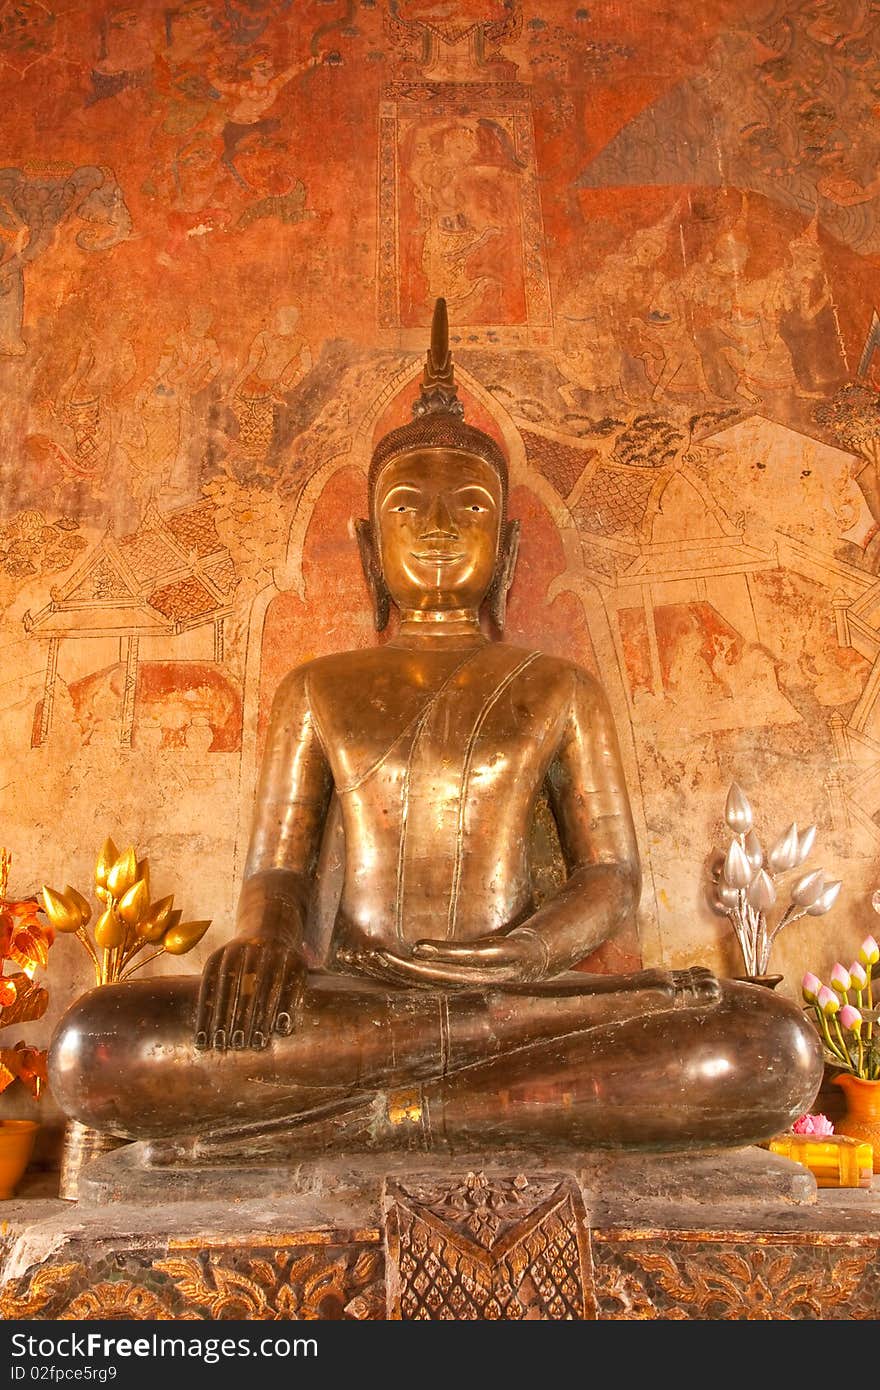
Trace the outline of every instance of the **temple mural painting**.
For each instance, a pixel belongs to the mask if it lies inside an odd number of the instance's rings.
[[[838,913],[867,930],[880,857],[880,401],[877,142],[880,19],[858,0],[720,1],[699,14],[558,0],[475,0],[452,8],[426,0],[186,1],[46,6],[0,3],[0,65],[8,97],[0,164],[0,813],[22,882],[78,881],[107,831],[146,847],[175,879],[196,862],[216,935],[230,928],[267,711],[282,672],[316,655],[375,642],[352,526],[366,505],[366,467],[376,437],[409,415],[435,296],[445,295],[466,415],[502,442],[511,460],[511,512],[523,520],[521,559],[507,614],[510,640],[566,655],[600,674],[613,704],[646,872],[638,932],[605,961],[734,967],[727,928],[705,906],[705,866],[730,778],[757,790],[770,822],[792,809],[820,826],[831,872],[847,885]],[[807,919],[780,946],[787,986],[836,950],[822,919]],[[72,974],[69,991],[55,987],[47,1029],[84,981]]]

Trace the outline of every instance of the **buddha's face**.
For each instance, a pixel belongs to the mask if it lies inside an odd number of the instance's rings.
[[[501,482],[495,470],[481,459],[451,450],[418,450],[391,461],[379,476],[372,505],[381,566],[390,596],[400,610],[431,610],[478,609],[489,588],[496,569],[503,501]]]

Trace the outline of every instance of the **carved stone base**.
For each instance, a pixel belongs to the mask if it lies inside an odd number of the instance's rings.
[[[756,1147],[700,1152],[651,1153],[612,1151],[583,1154],[507,1152],[502,1155],[464,1154],[455,1156],[408,1153],[327,1157],[286,1164],[222,1162],[167,1165],[154,1157],[150,1144],[133,1142],[91,1161],[80,1176],[80,1194],[85,1203],[226,1200],[244,1193],[249,1196],[330,1198],[360,1201],[375,1219],[375,1202],[385,1180],[404,1181],[414,1172],[444,1180],[478,1171],[503,1175],[512,1171],[534,1175],[565,1172],[584,1189],[592,1211],[616,1208],[629,1201],[655,1199],[722,1202],[753,1201],[758,1194],[764,1201],[815,1202],[817,1190],[813,1176],[800,1165]]]
[[[880,1315],[880,1184],[871,1191],[810,1191],[796,1165],[777,1164],[761,1149],[719,1155],[597,1156],[578,1164],[534,1160],[518,1164],[402,1158],[400,1164],[324,1165],[323,1170],[274,1175],[288,1184],[272,1195],[246,1188],[247,1173],[214,1175],[227,1189],[212,1198],[167,1203],[155,1194],[116,1202],[101,1200],[6,1202],[0,1247],[0,1314],[3,1318],[272,1319],[598,1319],[874,1318]],[[98,1166],[125,1165],[124,1150],[91,1164],[90,1183]],[[128,1154],[127,1171],[133,1177],[136,1155]]]

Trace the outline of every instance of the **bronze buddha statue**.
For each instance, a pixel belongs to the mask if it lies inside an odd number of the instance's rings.
[[[780,1132],[813,1101],[823,1073],[818,1036],[795,1005],[753,985],[717,981],[707,970],[647,970],[628,976],[592,975],[573,969],[635,913],[640,891],[639,857],[613,723],[603,691],[591,676],[565,660],[488,639],[481,624],[501,626],[516,555],[518,525],[507,518],[508,465],[496,441],[464,421],[451,367],[445,304],[439,300],[415,419],[379,440],[369,471],[370,520],[358,523],[358,539],[380,629],[397,606],[399,629],[386,645],[316,659],[288,673],[274,698],[234,939],[210,956],[202,977],[161,978],[92,990],[67,1011],[52,1043],[49,1076],[65,1112],[90,1126],[130,1138],[151,1139],[166,1157],[412,1148],[470,1152],[507,1148],[592,1147],[698,1148],[753,1143]],[[336,792],[344,829],[344,880],[327,959],[318,971],[307,968],[301,942],[332,793]],[[528,851],[530,826],[541,790],[549,796],[569,876],[557,894],[534,909]]]

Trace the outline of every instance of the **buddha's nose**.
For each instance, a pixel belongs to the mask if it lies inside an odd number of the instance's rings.
[[[456,537],[458,533],[450,510],[442,493],[438,493],[434,497],[426,515],[422,534],[423,538],[434,536]]]

